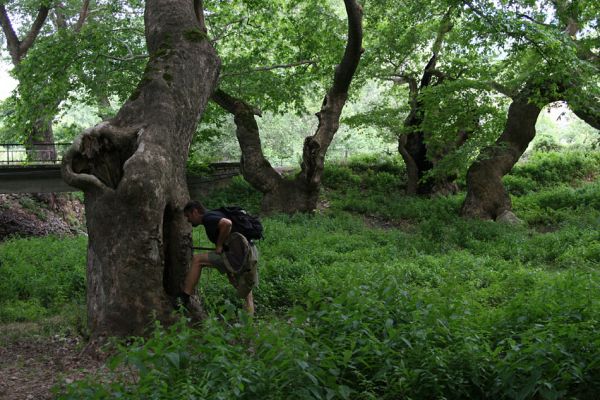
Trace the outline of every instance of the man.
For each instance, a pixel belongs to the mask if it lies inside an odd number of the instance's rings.
[[[182,293],[178,296],[184,305],[188,304],[190,295],[192,294],[201,276],[202,268],[211,267],[218,269],[221,273],[226,275],[234,287],[238,288],[239,283],[225,265],[225,258],[226,246],[231,234],[233,225],[231,220],[227,218],[225,214],[217,210],[207,210],[200,202],[192,200],[188,202],[184,208],[184,215],[194,228],[199,225],[204,226],[208,239],[216,245],[215,250],[206,253],[194,254],[192,260],[191,265],[182,288]],[[245,297],[245,309],[250,315],[254,315],[254,308],[253,295],[250,289]],[[256,248],[251,250],[256,254]],[[250,246],[253,247],[250,241]]]

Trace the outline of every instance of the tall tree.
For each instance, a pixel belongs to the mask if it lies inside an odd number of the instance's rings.
[[[196,125],[217,82],[220,62],[206,35],[202,1],[160,0],[147,0],[144,13],[146,44],[150,57],[139,84],[114,118],[105,121],[87,130],[76,140],[63,159],[62,172],[66,182],[84,191],[87,223],[89,236],[87,278],[88,320],[93,336],[141,334],[153,316],[168,322],[172,309],[171,296],[177,292],[188,268],[191,248],[191,232],[181,210],[189,198],[185,177],[185,170],[189,147]]]
[[[408,178],[407,183],[407,194],[430,194],[433,189],[433,183],[425,178],[425,174],[433,168],[433,164],[425,142],[426,138],[422,127],[424,116],[423,101],[420,94],[433,83],[434,78],[437,79],[437,84],[441,83],[443,79],[438,73],[437,66],[445,36],[452,28],[452,19],[451,14],[454,8],[449,8],[440,21],[438,32],[433,44],[431,57],[423,69],[421,77],[418,83],[415,77],[408,74],[395,75],[391,78],[396,83],[409,83],[409,97],[410,111],[404,122],[404,133],[398,136],[398,149],[406,165]]]
[[[598,56],[593,50],[598,37],[594,29],[598,24],[598,6],[593,2],[558,0],[533,4],[526,2],[514,2],[499,9],[490,2],[467,2],[474,16],[482,25],[482,31],[491,36],[504,37],[504,43],[509,43],[508,57],[500,62],[499,77],[505,81],[494,86],[507,88],[502,91],[512,99],[503,132],[493,145],[484,149],[479,157],[467,171],[467,195],[461,210],[462,215],[484,219],[511,218],[512,208],[511,200],[502,183],[501,178],[511,170],[536,134],[535,125],[542,107],[560,100],[565,101],[581,116],[593,126],[598,122],[600,106],[598,80]]]
[[[478,77],[486,67],[482,54],[489,50],[488,45],[475,44],[473,29],[464,24],[463,8],[455,1],[404,1],[401,7],[390,7],[389,1],[371,1],[366,24],[377,33],[368,37],[366,45],[368,49],[359,78],[377,80],[381,88],[380,102],[372,104],[371,108],[349,118],[344,121],[358,127],[375,126],[397,140],[398,150],[406,164],[407,174],[407,194],[420,194],[445,193],[458,189],[453,182],[479,144],[485,141],[495,117],[489,115],[493,101],[490,96],[478,93],[462,83],[466,77]]]
[[[307,137],[304,142],[301,170],[293,179],[286,179],[274,170],[263,154],[258,128],[254,116],[257,112],[255,108],[244,102],[221,91],[215,93],[214,100],[234,115],[237,128],[236,133],[242,152],[242,172],[246,180],[263,193],[262,209],[266,212],[308,212],[316,210],[326,152],[339,126],[341,113],[348,97],[348,90],[362,54],[362,7],[354,0],[344,0],[348,21],[347,44],[341,61],[335,70],[333,83],[323,100],[321,110],[317,113],[318,126],[314,135]]]
[[[19,38],[5,4],[0,5],[0,21],[6,40],[6,45],[15,69],[15,74],[21,83],[24,79],[33,82],[27,75],[27,68],[22,66],[26,63],[26,56],[35,48],[34,44],[39,42],[43,37],[56,36],[65,31],[69,30],[74,33],[78,33],[84,24],[88,15],[89,5],[89,0],[84,0],[68,10],[63,3],[57,3],[52,10],[49,2],[38,2],[36,18],[31,18],[33,11],[28,4],[10,3],[11,6],[24,12],[16,14],[18,20],[25,20],[32,19],[31,26],[22,39]],[[26,130],[23,135],[24,143],[36,153],[35,157],[52,160],[56,158],[56,151],[53,145],[48,144],[54,141],[52,129],[52,120],[54,113],[47,110],[56,110],[62,98],[45,99],[45,101],[25,101],[26,105],[22,108],[27,110],[19,121],[18,128]],[[35,89],[29,90],[29,94],[41,91],[48,84],[47,80],[35,82]],[[28,90],[24,90],[16,100],[22,103],[28,95]],[[54,24],[54,28],[45,23],[50,16]],[[45,34],[42,30],[46,25]],[[42,66],[36,65],[40,70]]]

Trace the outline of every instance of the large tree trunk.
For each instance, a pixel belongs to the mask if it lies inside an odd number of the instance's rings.
[[[33,125],[26,138],[25,146],[30,160],[35,161],[55,162],[57,157],[52,127],[52,123],[51,119],[43,118],[39,118]]]
[[[430,180],[424,181],[425,174],[433,168],[433,164],[428,158],[427,147],[425,143],[425,134],[419,129],[422,122],[422,117],[417,121],[409,116],[410,121],[405,121],[405,128],[416,129],[411,133],[401,135],[398,140],[398,149],[405,163],[407,171],[407,184],[406,193],[412,195],[423,195],[430,194],[433,188],[433,182]]]
[[[318,200],[318,191],[313,193],[313,198],[306,195],[310,190],[301,186],[302,182],[297,179],[291,180],[284,179],[271,165],[263,155],[258,125],[255,119],[255,115],[261,115],[260,111],[243,101],[233,97],[219,89],[213,95],[212,100],[234,116],[234,121],[236,125],[236,135],[243,155],[240,162],[242,175],[253,187],[263,193],[262,208],[264,212],[278,211],[285,213],[304,212],[313,210]],[[304,194],[299,196],[298,192]]]
[[[115,117],[99,124],[83,133],[68,151],[63,160],[63,176],[67,183],[84,190],[87,226],[89,235],[87,280],[88,292],[88,322],[93,336],[142,334],[154,316],[162,321],[171,321],[172,297],[177,292],[187,270],[191,254],[191,230],[182,213],[182,208],[189,199],[185,176],[185,169],[189,147],[196,124],[216,84],[220,62],[207,38],[202,20],[195,15],[194,3],[175,0],[146,0],[145,31],[150,58],[143,77],[137,88]]]
[[[317,115],[319,123],[315,134],[305,139],[300,173],[293,179],[285,179],[277,173],[263,155],[258,127],[254,115],[260,115],[258,111],[241,100],[228,95],[222,91],[216,91],[213,100],[227,111],[233,114],[237,129],[236,133],[242,153],[241,165],[244,178],[255,188],[263,193],[262,210],[267,213],[278,212],[290,213],[299,212],[310,212],[316,210],[326,152],[339,126],[340,116],[348,95],[348,89],[357,67],[362,53],[362,9],[355,0],[344,0],[348,18],[348,40],[341,63],[336,67],[333,84],[324,99],[321,110]]]
[[[502,177],[510,171],[526,149],[528,145],[535,136],[536,131],[535,125],[542,108],[528,101],[528,96],[523,95],[515,98],[509,107],[507,120],[503,133],[493,146],[484,149],[476,161],[472,164],[467,173],[467,195],[460,212],[464,216],[485,219],[495,219],[506,211],[512,211],[512,206],[510,198],[502,183]]]

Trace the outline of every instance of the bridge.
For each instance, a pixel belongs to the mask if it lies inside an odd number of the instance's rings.
[[[22,145],[16,144],[0,144],[0,194],[15,193],[38,193],[71,192],[80,190],[67,185],[62,179],[60,165],[62,159],[62,155],[69,147],[71,143],[42,143],[26,148]],[[232,177],[240,174],[240,165],[236,162],[221,162],[210,164],[207,173],[202,175],[187,175],[188,188],[192,198],[200,198],[212,189],[228,184]]]

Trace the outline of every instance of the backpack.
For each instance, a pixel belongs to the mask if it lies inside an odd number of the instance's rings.
[[[227,218],[231,220],[233,224],[232,228],[232,232],[237,232],[242,234],[249,240],[259,240],[263,238],[263,227],[259,218],[249,214],[242,208],[238,206],[219,207],[218,211],[222,212]]]

